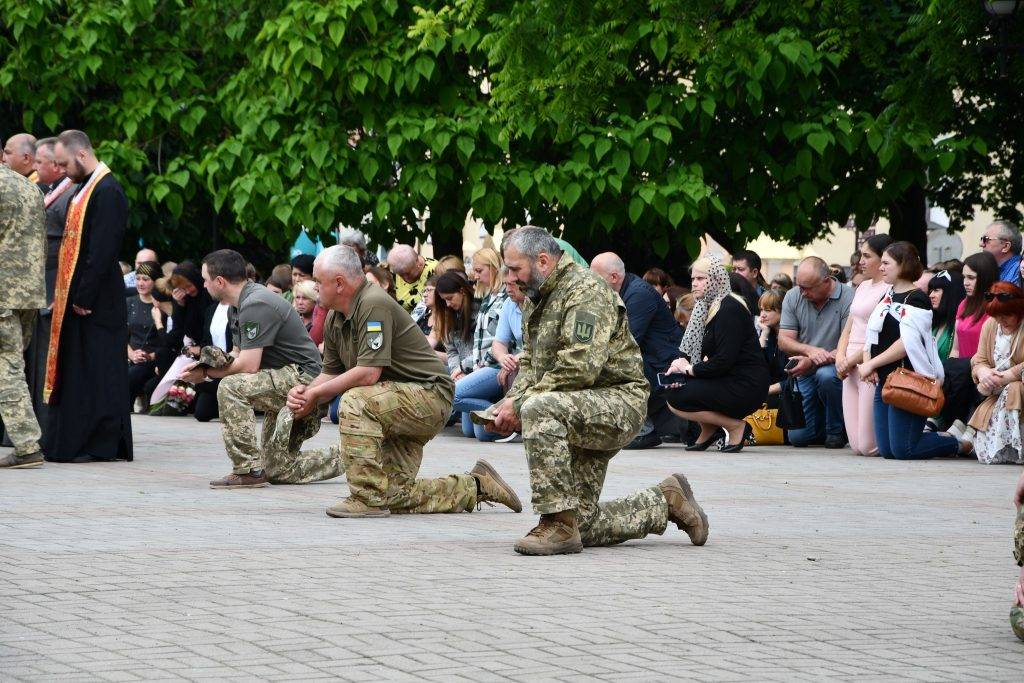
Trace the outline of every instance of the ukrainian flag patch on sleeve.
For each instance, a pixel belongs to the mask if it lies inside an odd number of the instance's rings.
[[[382,332],[382,322],[368,321],[367,324],[367,332]]]

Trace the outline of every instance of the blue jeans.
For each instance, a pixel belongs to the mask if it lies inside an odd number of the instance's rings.
[[[468,437],[475,437],[481,441],[492,441],[502,436],[488,431],[483,426],[472,423],[469,415],[470,411],[485,409],[497,401],[503,396],[504,392],[497,380],[499,368],[484,367],[478,369],[456,381],[453,405],[453,412],[462,412],[461,422],[463,434]]]
[[[875,436],[879,453],[883,458],[904,460],[919,459],[927,459],[939,456],[953,456],[959,452],[959,444],[956,437],[923,431],[927,418],[913,414],[883,402],[881,395],[883,385],[879,384],[876,389],[873,408]]]
[[[328,415],[331,422],[336,425],[339,424],[339,407],[341,396],[337,396],[330,402]]]
[[[826,435],[843,436],[845,427],[842,409],[842,382],[838,377],[834,363],[818,367],[814,373],[797,378],[797,386],[802,396],[805,424],[804,428],[791,430],[787,432],[791,444],[800,447],[823,442]]]

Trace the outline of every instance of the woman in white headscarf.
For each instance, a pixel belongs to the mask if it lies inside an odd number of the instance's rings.
[[[667,373],[680,375],[680,382],[667,390],[665,396],[671,410],[677,415],[700,424],[701,432],[696,443],[686,450],[703,451],[719,439],[724,428],[728,438],[722,452],[740,452],[749,429],[743,419],[765,403],[770,383],[770,374],[756,334],[751,313],[742,299],[732,294],[728,275],[719,256],[712,255],[698,260],[691,268],[691,288],[696,301],[681,347],[683,357],[673,362]]]

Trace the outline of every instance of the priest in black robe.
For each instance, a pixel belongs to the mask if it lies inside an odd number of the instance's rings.
[[[133,459],[127,367],[125,356],[128,335],[123,280],[118,261],[128,217],[128,205],[123,189],[105,165],[97,160],[88,137],[82,131],[68,130],[60,135],[54,150],[55,161],[78,186],[70,202],[55,287],[50,346],[47,362],[46,395],[50,407],[43,433],[42,447],[47,461],[82,462]]]

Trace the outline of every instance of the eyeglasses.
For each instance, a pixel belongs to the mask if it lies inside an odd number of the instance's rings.
[[[980,239],[981,246],[987,246],[988,242],[994,240],[1009,241],[1003,238],[997,237],[982,236]]]
[[[997,299],[1001,302],[1007,302],[1013,300],[1023,298],[1011,293],[1000,293],[986,292],[983,297],[987,301],[991,301]]]
[[[802,291],[810,291],[816,289],[829,280],[829,278],[825,278],[812,285],[802,285],[798,283],[797,284],[798,289]]]

